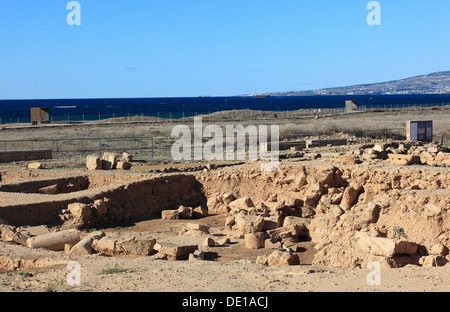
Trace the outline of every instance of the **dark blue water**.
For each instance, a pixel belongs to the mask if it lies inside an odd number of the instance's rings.
[[[114,117],[122,117],[140,115],[167,118],[177,118],[186,117],[226,110],[241,109],[246,109],[270,111],[291,111],[300,109],[325,108],[343,108],[346,100],[357,100],[358,106],[375,107],[405,107],[417,105],[428,105],[433,104],[437,105],[450,104],[450,95],[363,95],[353,96],[308,96],[260,98],[246,97],[212,97],[178,98],[147,98],[125,99],[87,99],[23,100],[0,100],[0,118],[2,123],[19,122],[30,122],[30,107],[48,107],[52,121],[70,120],[71,121],[104,119]]]

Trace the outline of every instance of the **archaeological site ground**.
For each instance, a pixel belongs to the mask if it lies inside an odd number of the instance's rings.
[[[326,133],[320,139],[310,134],[305,146],[299,143],[281,150],[278,169],[265,172],[260,169],[265,160],[176,162],[161,158],[145,159],[127,149],[69,157],[0,163],[0,291],[15,292],[75,291],[128,292],[154,291],[175,292],[215,291],[234,292],[373,291],[427,291],[434,292],[449,291],[450,263],[450,148],[443,129],[441,141],[427,142],[408,141],[400,136],[387,135],[387,131],[376,137],[365,135],[377,127],[361,120],[385,119],[399,129],[406,123],[395,115],[367,115],[312,119],[307,121],[308,126]],[[102,131],[119,131],[123,124],[87,125],[61,127],[4,127],[0,132],[3,137],[51,136],[98,131],[96,137],[103,135]],[[174,124],[157,124],[143,122],[126,126],[166,133]],[[337,127],[340,123],[366,125],[365,134]],[[448,120],[436,119],[436,129],[448,128]],[[438,118],[447,112],[430,112],[428,118]],[[283,133],[294,132],[289,124],[283,124]],[[327,141],[333,131],[333,141]]]

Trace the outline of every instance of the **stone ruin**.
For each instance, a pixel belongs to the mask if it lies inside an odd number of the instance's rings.
[[[369,262],[378,261],[385,267],[400,267],[410,264],[427,267],[445,265],[449,260],[450,232],[450,172],[429,165],[418,171],[403,167],[392,169],[351,166],[312,166],[296,164],[282,165],[274,172],[261,172],[256,161],[253,167],[249,165],[188,174],[171,174],[154,177],[136,173],[125,175],[115,171],[87,171],[86,175],[59,177],[38,176],[31,179],[17,179],[21,174],[0,173],[0,239],[5,242],[20,244],[29,248],[43,248],[81,255],[96,253],[112,256],[136,255],[141,256],[157,255],[172,260],[204,260],[203,247],[230,244],[230,237],[240,237],[248,250],[267,250],[268,254],[258,257],[256,262],[262,265],[300,265],[301,242],[312,242],[315,252],[312,264],[319,266],[354,268],[365,268]],[[117,238],[100,231],[84,233],[82,229],[99,228],[147,218],[166,220],[186,219],[186,227],[179,236],[205,237],[204,244],[174,243],[160,242],[144,233],[131,233]],[[209,234],[209,228],[195,221],[213,214],[226,216],[223,226],[224,238],[216,241]],[[405,155],[425,151],[412,145],[405,154],[388,154]],[[369,148],[383,154],[389,147],[373,146]],[[443,151],[431,151],[427,147],[426,152],[431,153],[435,159]]]

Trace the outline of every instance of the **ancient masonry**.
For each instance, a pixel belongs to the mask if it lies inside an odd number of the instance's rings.
[[[326,157],[322,157],[321,165],[298,162],[282,165],[274,172],[262,172],[257,161],[244,165],[190,173],[171,173],[154,176],[137,172],[127,173],[105,169],[101,160],[92,160],[104,170],[88,170],[83,174],[68,176],[48,176],[45,171],[5,172],[0,173],[0,236],[2,241],[18,244],[31,248],[43,248],[77,254],[101,253],[114,256],[131,255],[146,256],[156,254],[175,260],[204,260],[203,248],[229,243],[229,237],[239,237],[245,240],[245,246],[248,250],[265,248],[272,251],[269,255],[260,257],[255,261],[263,265],[300,265],[298,241],[312,242],[316,251],[312,264],[320,266],[354,268],[365,268],[370,261],[378,261],[384,267],[400,267],[410,264],[425,266],[443,265],[449,261],[450,231],[450,173],[446,168],[448,151],[404,144],[364,146],[347,154]],[[187,219],[186,231],[179,234],[206,238],[203,244],[163,243],[145,234],[136,234],[124,237],[112,237],[99,230],[82,236],[80,230],[146,218],[169,219]],[[202,224],[201,219],[211,214],[225,215],[223,242],[208,237],[209,227]],[[388,162],[388,166],[359,166],[358,161],[376,161]],[[401,155],[417,159],[403,162]]]

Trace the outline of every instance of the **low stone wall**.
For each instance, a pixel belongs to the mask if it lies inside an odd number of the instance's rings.
[[[8,162],[21,161],[41,160],[46,159],[52,159],[52,150],[24,150],[22,151],[0,151],[0,163]]]
[[[31,181],[25,182],[17,182],[5,183],[0,186],[0,192],[30,193],[43,194],[57,194],[74,192],[84,190],[89,187],[89,177],[85,176],[79,176],[75,177],[62,178],[46,179],[36,179]]]

